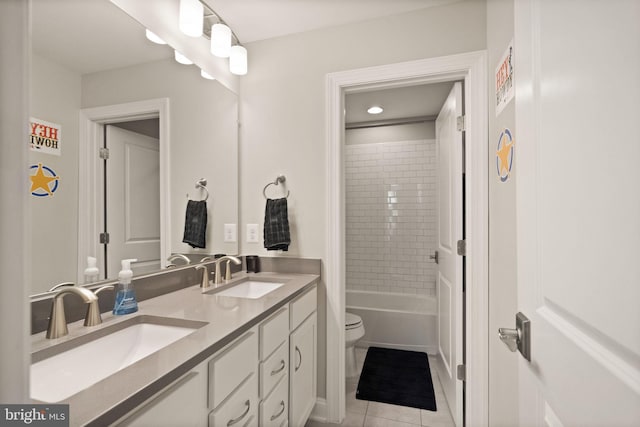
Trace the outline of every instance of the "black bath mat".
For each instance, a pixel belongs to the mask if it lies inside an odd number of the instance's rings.
[[[432,379],[430,371],[427,353],[374,347],[369,347],[356,391],[356,399],[374,401],[435,411],[437,410]]]

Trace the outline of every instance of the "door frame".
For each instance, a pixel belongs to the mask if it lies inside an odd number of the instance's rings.
[[[99,241],[100,227],[99,213],[102,205],[99,195],[102,195],[103,176],[98,172],[101,170],[99,152],[103,139],[103,125],[112,123],[153,118],[159,118],[160,180],[160,212],[161,268],[165,267],[166,260],[170,253],[171,220],[170,197],[170,174],[169,155],[170,151],[169,98],[158,98],[148,100],[104,106],[82,109],[80,113],[79,178],[79,206],[78,259],[77,281],[82,284],[87,256],[96,256],[100,245]]]
[[[466,135],[465,169],[466,173],[466,238],[467,242],[466,273],[466,426],[488,425],[488,169],[488,115],[486,50],[332,73],[326,75],[326,116],[327,150],[326,161],[327,173],[325,198],[327,202],[325,254],[326,286],[326,401],[318,401],[313,417],[339,423],[345,416],[345,356],[344,333],[345,299],[345,201],[343,151],[344,131],[344,101],[345,93],[384,87],[401,86],[457,80],[464,80]]]

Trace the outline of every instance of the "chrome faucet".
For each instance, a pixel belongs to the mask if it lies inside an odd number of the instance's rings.
[[[200,286],[202,290],[203,290],[209,287],[209,274],[208,269],[206,265],[199,265],[195,267],[195,271],[202,270],[203,270],[201,282]]]
[[[53,290],[58,290],[52,301],[52,306],[46,338],[51,339],[59,338],[68,334],[68,330],[64,308],[63,297],[70,293],[80,296],[87,305],[87,310],[84,323],[85,326],[94,326],[102,323],[98,303],[98,299],[96,295],[88,289],[75,286],[71,282],[67,282],[54,286]]]
[[[172,263],[172,262],[178,259],[185,261],[185,265],[190,264],[190,260],[188,257],[183,254],[172,254],[171,256],[167,258],[168,263],[167,268],[176,266],[177,265]]]
[[[231,280],[231,273],[230,262],[234,262],[234,264],[239,265],[241,264],[241,260],[236,257],[232,256],[224,256],[215,260],[215,269],[214,284],[217,285],[222,283],[221,270],[220,265],[223,261],[227,261],[226,268],[226,272],[224,280],[227,281]]]

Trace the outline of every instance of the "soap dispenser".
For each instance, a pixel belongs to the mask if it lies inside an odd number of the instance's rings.
[[[138,259],[126,259],[121,261],[122,269],[119,273],[113,312],[114,315],[123,315],[136,312],[138,308],[136,297],[131,281],[133,274],[130,266],[131,262],[136,262]]]
[[[84,272],[84,279],[85,279],[84,283],[87,284],[99,281],[99,270],[97,267],[97,258],[89,256],[87,259],[87,267]]]

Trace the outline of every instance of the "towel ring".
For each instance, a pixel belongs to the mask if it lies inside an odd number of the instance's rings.
[[[204,190],[206,192],[206,196],[205,197],[202,201],[207,201],[209,196],[209,193],[207,187],[206,189],[207,181],[205,178],[201,178],[196,182],[195,187],[196,189],[200,188]],[[187,198],[189,198],[189,194],[187,192]]]
[[[266,190],[270,185],[274,185],[276,186],[286,181],[286,177],[283,175],[279,175],[274,182],[270,182],[264,186],[263,191],[263,195],[265,199],[269,199],[268,198],[266,194]],[[288,198],[290,193],[288,190],[285,198]]]

